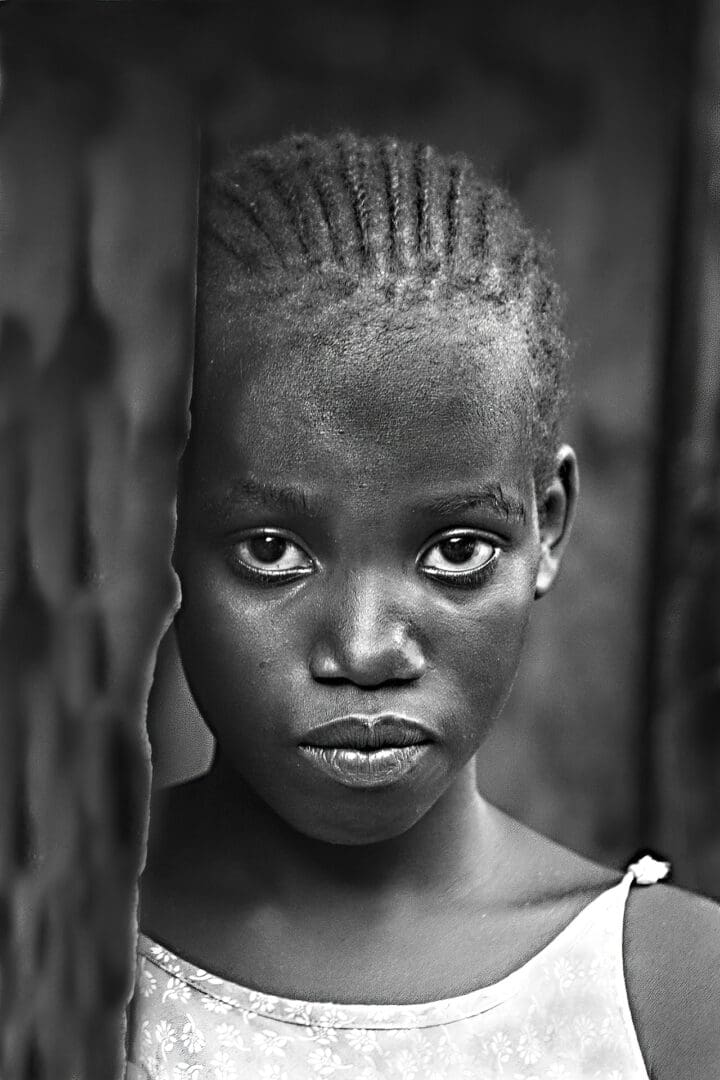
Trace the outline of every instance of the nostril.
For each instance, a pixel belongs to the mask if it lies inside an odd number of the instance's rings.
[[[406,686],[408,682],[415,681],[420,675],[414,675],[403,678],[394,677],[385,679],[373,680],[356,677],[354,678],[343,675],[324,675],[313,671],[312,674],[315,681],[332,685],[347,685],[360,686],[364,688],[389,688]]]

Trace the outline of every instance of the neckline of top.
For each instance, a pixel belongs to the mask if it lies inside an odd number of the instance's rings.
[[[620,910],[624,909],[626,895],[635,878],[634,870],[628,869],[619,881],[605,889],[582,909],[544,946],[516,969],[497,981],[464,994],[435,1001],[403,1004],[385,1004],[313,1002],[280,996],[249,988],[207,971],[140,931],[138,935],[138,952],[172,978],[188,985],[216,1003],[208,1006],[209,1011],[224,1012],[237,1009],[288,1023],[319,1028],[388,1029],[426,1027],[449,1023],[490,1011],[515,995],[534,970],[560,948],[568,946],[606,906],[612,907],[616,900]]]

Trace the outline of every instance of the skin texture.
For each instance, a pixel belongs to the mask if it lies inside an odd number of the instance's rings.
[[[720,909],[714,902],[670,886],[633,889],[628,899],[625,928],[625,962],[629,999],[651,1080],[671,1080],[680,1076],[692,1080],[711,1080],[720,1074]]]
[[[573,451],[561,447],[550,482],[537,492],[522,326],[490,309],[474,315],[448,305],[419,314],[350,300],[300,318],[290,302],[268,316],[246,310],[207,339],[181,496],[175,563],[183,592],[176,633],[190,687],[219,746],[210,774],[163,795],[153,812],[140,918],[144,931],[207,969],[247,986],[305,1000],[400,1003],[454,996],[496,981],[533,956],[618,875],[559,847],[485,804],[476,791],[474,761],[512,686],[533,602],[552,587],[568,537],[578,489]],[[422,763],[399,781],[370,791],[345,786],[315,770],[297,751],[309,728],[341,714],[387,710],[416,717],[429,727],[433,739]],[[711,1023],[696,1011],[692,1040],[708,1049],[693,1070],[678,1068],[673,1053],[670,996],[657,990],[656,940],[669,921],[692,928],[696,919],[684,895],[658,887],[632,895],[628,982],[642,1045],[655,1077],[710,1079]],[[428,574],[443,537],[472,536],[472,556],[486,571],[465,588]],[[264,583],[248,571],[249,540],[269,532],[290,542],[282,551],[283,565],[304,570],[298,577]],[[652,898],[656,891],[671,898],[669,910]]]
[[[533,448],[527,436],[524,410],[516,408],[524,369],[522,331],[488,313],[484,344],[474,346],[462,321],[450,318],[425,335],[403,317],[363,323],[340,310],[308,330],[255,321],[242,335],[242,379],[238,378],[237,352],[227,348],[211,376],[210,403],[199,419],[183,511],[176,563],[184,594],[177,633],[190,686],[219,743],[223,759],[281,818],[307,836],[337,844],[367,844],[402,834],[419,821],[461,775],[503,706],[516,672],[543,556],[533,481]],[[377,791],[349,790],[300,759],[296,748],[311,727],[343,714],[391,711],[418,718],[434,738],[424,763],[404,780]],[[432,541],[461,528],[477,540],[479,561],[489,563],[484,579],[466,587],[429,576],[417,563]],[[266,584],[247,575],[242,543],[262,529],[275,529],[294,546],[289,564],[312,570],[298,578]],[[439,511],[428,504],[484,494],[483,504]],[[295,491],[297,506],[287,505],[287,491]]]

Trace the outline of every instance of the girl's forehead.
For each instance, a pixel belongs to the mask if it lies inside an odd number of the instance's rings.
[[[528,429],[530,409],[529,369],[525,329],[521,319],[487,305],[459,303],[395,305],[354,300],[303,311],[294,306],[276,306],[274,310],[240,311],[225,325],[222,335],[206,342],[204,379],[209,383],[208,406],[216,421],[232,421],[231,411],[242,413],[245,424],[261,418],[265,424],[274,412],[291,424],[294,417],[358,432],[385,431],[390,424],[403,433],[432,419],[460,425],[499,424],[517,437]]]
[[[447,309],[359,311],[338,305],[338,310],[309,315],[305,321],[280,309],[236,319],[217,342],[217,350],[203,373],[202,400],[193,415],[190,491],[201,497],[218,494],[242,479],[293,486],[350,508],[356,499],[384,500],[382,514],[418,500],[424,491],[476,490],[477,484],[496,485],[527,500],[532,487],[533,457],[525,338],[522,326],[491,311],[468,314]]]

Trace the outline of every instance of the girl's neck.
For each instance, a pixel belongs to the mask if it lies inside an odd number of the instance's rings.
[[[253,903],[270,902],[278,907],[299,910],[307,904],[317,905],[319,895],[327,905],[362,900],[378,907],[457,900],[482,887],[484,891],[493,880],[498,848],[495,812],[477,793],[474,761],[469,762],[448,791],[416,825],[401,836],[368,845],[336,845],[306,837],[284,822],[218,757],[207,775],[188,785],[175,808],[170,795],[160,826],[159,851],[186,848],[180,860],[186,869],[188,857],[202,862],[202,877],[210,889]]]

